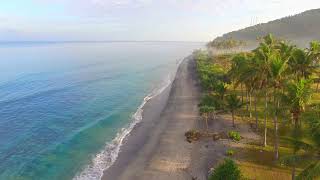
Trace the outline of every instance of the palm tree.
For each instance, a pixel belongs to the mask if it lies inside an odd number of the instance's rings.
[[[303,134],[310,134],[308,133],[304,133],[301,129],[301,127],[295,127],[293,133],[292,138],[284,138],[284,140],[289,141],[293,146],[293,154],[288,156],[284,157],[282,161],[288,165],[292,165],[292,180],[296,179],[301,180],[310,179],[315,179],[320,177],[320,123],[319,114],[316,116],[312,116],[309,123],[310,127],[309,129],[313,142],[308,141],[308,142],[303,141]],[[311,162],[297,177],[296,175],[295,168],[299,163],[307,161]],[[296,153],[301,149],[303,149],[302,153]]]
[[[205,107],[213,108],[213,111],[211,108],[210,111],[208,114],[208,119],[212,118],[214,120],[217,113],[219,113],[219,111],[223,111],[224,106],[224,102],[221,98],[220,96],[216,95],[212,94],[214,93],[210,93],[205,95],[201,98],[200,104],[198,106],[199,108],[203,107],[207,106]],[[204,108],[204,109],[199,112],[205,112],[205,110],[207,108]],[[205,114],[201,114],[204,115],[205,117]]]
[[[252,103],[251,98],[253,94],[254,97],[254,103],[255,121],[256,125],[255,126],[257,130],[258,126],[258,121],[257,102],[258,97],[257,95],[261,85],[261,81],[260,70],[257,65],[258,64],[257,60],[260,61],[253,55],[255,54],[247,54],[246,59],[246,65],[243,65],[239,75],[238,76],[239,81],[245,84],[246,88],[249,93],[249,103],[248,101],[249,107],[249,116],[251,119],[252,115]]]
[[[291,71],[295,76],[296,80],[299,80],[303,78],[307,79],[308,78],[316,71],[317,67],[314,63],[313,55],[308,53],[302,49],[296,48],[293,50],[292,57],[288,62],[289,68]]]
[[[298,179],[304,180],[305,179],[315,179],[320,177],[320,116],[318,108],[316,111],[317,111],[316,115],[312,116],[310,120],[309,118],[309,129],[313,143],[310,145],[313,146],[313,147],[310,152],[311,154],[310,158],[312,163],[299,174],[297,178]]]
[[[278,139],[278,117],[280,105],[280,99],[279,95],[281,91],[280,91],[283,87],[284,82],[285,78],[285,73],[287,66],[287,60],[282,59],[280,53],[276,52],[274,52],[270,58],[270,84],[273,89],[274,103],[274,120],[275,140],[275,147],[274,145],[275,151],[275,158],[277,161],[279,156],[278,147],[279,146]]]
[[[275,153],[275,159],[278,160],[279,156],[279,147],[278,128],[278,120],[280,109],[280,97],[279,95],[283,92],[284,84],[285,81],[287,77],[286,76],[288,64],[287,64],[290,59],[291,58],[292,58],[293,51],[296,47],[291,45],[286,42],[282,41],[276,45],[276,51],[272,54],[271,59],[270,66],[271,82],[271,86],[274,90],[273,94],[274,98],[274,121],[275,141],[274,145]]]
[[[310,56],[310,57],[313,61],[314,64],[318,64],[320,60],[320,42],[318,41],[314,41],[310,42],[310,43],[308,51],[308,56]]]
[[[293,50],[296,49],[296,46],[292,45],[288,42],[284,41],[279,42],[276,46],[276,48],[280,54],[283,59],[288,60],[292,57]]]
[[[231,78],[233,82],[234,89],[239,85],[240,85],[241,91],[241,100],[243,104],[243,93],[242,84],[243,82],[241,78],[240,79],[242,73],[246,72],[247,60],[246,54],[242,53],[237,55],[232,59],[232,64],[231,68],[228,73],[229,77],[231,77]]]
[[[242,87],[244,83],[246,90],[246,97],[247,102],[246,104],[247,108],[246,108],[249,113],[249,116],[251,119],[252,115],[252,94],[254,94],[257,89],[256,83],[257,84],[258,77],[253,64],[252,62],[253,60],[253,53],[242,53],[240,54],[235,56],[232,61],[232,67],[228,74],[233,79],[234,89],[240,84],[241,90],[241,101],[243,104],[243,91]],[[256,122],[258,121],[257,118],[257,114],[256,109],[255,107],[256,117]],[[255,106],[256,104],[256,97],[255,95]]]
[[[311,94],[312,96],[311,81],[309,80],[302,79],[297,82],[292,82],[288,84],[286,93],[283,97],[283,102],[287,103],[293,116],[295,127],[299,126],[299,118],[301,114],[305,109],[305,106],[310,102]]]
[[[305,150],[303,151],[308,152],[313,148],[310,144],[306,143],[302,140],[303,138],[303,132],[300,127],[295,127],[292,133],[292,138],[283,138],[283,139],[291,144],[293,148],[293,151],[291,155],[288,155],[281,158],[282,163],[292,167],[292,180],[295,180],[296,178],[296,166],[300,163],[302,162],[309,157],[309,154],[307,153],[298,153],[299,150]]]
[[[259,89],[259,75],[253,66],[254,66],[254,63],[252,63],[252,57],[247,67],[246,72],[242,74],[241,78],[245,83],[247,90],[249,98],[247,103],[249,107],[248,106],[249,113],[249,117],[252,118],[252,95],[254,95],[254,103],[256,123],[256,129],[258,126],[258,116],[256,108],[257,104],[257,92]]]
[[[318,160],[310,165],[305,169],[298,175],[297,179],[302,180],[308,179],[312,180],[310,179],[315,179],[320,177],[320,161],[318,158]],[[319,146],[318,148],[320,148]]]
[[[259,47],[258,48],[254,50],[255,56],[255,64],[254,68],[256,69],[256,72],[259,76],[259,84],[260,82],[259,89],[264,89],[265,99],[264,120],[264,146],[268,145],[267,144],[267,122],[268,102],[268,92],[270,77],[270,69],[269,62],[270,64],[270,59],[275,50],[274,48],[275,46],[275,41],[272,36],[273,35],[269,35],[265,37],[264,36],[263,42],[261,42]]]
[[[246,85],[245,86],[247,91],[247,111],[249,111],[249,116],[251,119],[252,115],[252,94],[254,97],[255,116],[256,122],[256,129],[258,126],[258,116],[256,107],[257,105],[257,91],[259,90],[260,80],[260,76],[259,72],[256,68],[256,64],[255,59],[253,54],[246,54],[246,64],[242,66],[242,68],[239,75],[238,76],[239,81]]]
[[[224,82],[218,82],[220,83],[216,83],[216,85],[214,89],[217,94],[221,100],[223,100],[226,92],[227,90],[226,86]]]
[[[241,102],[238,98],[236,94],[232,94],[228,96],[227,95],[226,102],[226,107],[229,112],[231,112],[232,116],[233,127],[235,127],[235,115],[236,111],[242,107],[242,103]]]
[[[319,79],[320,75],[319,67],[320,59],[320,42],[316,41],[312,41],[309,46],[308,53],[307,51],[309,58],[313,61],[313,65],[316,66],[317,70],[316,68],[315,73],[317,76],[318,77],[314,79],[315,83],[317,83],[316,91],[318,92],[319,88],[320,78]]]
[[[206,125],[206,129],[208,132],[209,127],[208,126],[208,119],[211,113],[213,113],[215,110],[215,108],[211,106],[204,105],[199,107],[201,108],[199,110],[202,117],[203,115]]]

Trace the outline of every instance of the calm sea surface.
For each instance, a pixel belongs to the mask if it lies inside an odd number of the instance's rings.
[[[171,80],[180,60],[191,53],[194,49],[201,48],[202,44],[198,43],[130,42],[108,43],[0,43],[0,179],[6,180],[17,179],[27,180],[74,179],[99,179],[104,169],[112,164],[116,158],[122,140],[130,131],[136,122],[141,119],[141,109],[145,101],[161,91]]]

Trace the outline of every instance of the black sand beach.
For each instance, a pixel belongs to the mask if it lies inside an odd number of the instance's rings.
[[[194,143],[188,143],[185,139],[184,133],[191,129],[200,129],[204,126],[199,116],[198,107],[201,89],[198,84],[196,73],[196,65],[191,55],[183,61],[177,71],[174,82],[164,92],[152,99],[145,105],[142,122],[137,125],[125,141],[117,160],[110,168],[105,171],[102,180],[183,180],[195,178],[199,180],[207,179],[208,172],[211,167],[224,157],[229,141],[223,140],[215,142],[210,139],[201,141]],[[231,128],[231,121],[219,117],[215,121],[210,123],[210,129],[215,132],[225,131]]]

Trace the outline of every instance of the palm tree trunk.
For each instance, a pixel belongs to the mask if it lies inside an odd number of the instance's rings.
[[[296,112],[293,113],[294,124],[295,128],[298,128],[299,126],[299,114]]]
[[[275,159],[278,160],[279,158],[279,144],[278,129],[278,118],[276,115],[275,122]]]
[[[294,166],[292,169],[292,180],[295,180],[295,172],[296,170]]]
[[[249,117],[252,118],[252,92],[250,92],[249,95]]]
[[[246,91],[246,110],[248,113],[249,109],[249,94],[247,90]]]
[[[206,127],[206,131],[208,131],[208,115],[205,116]]]
[[[232,117],[233,127],[235,127],[235,122],[234,111],[230,112],[232,113]]]
[[[267,114],[268,102],[267,95],[268,95],[266,91],[265,93],[265,102],[264,117],[264,146],[267,146]]]
[[[256,127],[256,131],[258,128],[258,119],[257,106],[257,93],[253,94],[255,95],[254,100],[254,109],[255,113]]]
[[[275,160],[278,160],[279,158],[279,145],[278,130],[278,111],[280,104],[279,105],[279,100],[275,100],[277,101],[276,104],[276,110],[274,120],[275,137],[275,142],[274,146],[275,152]]]
[[[240,84],[241,92],[241,99],[242,105],[244,100],[243,89],[242,84]]]
[[[300,118],[298,120],[300,128],[302,126],[302,122]]]

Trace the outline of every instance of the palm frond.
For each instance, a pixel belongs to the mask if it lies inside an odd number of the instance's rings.
[[[310,157],[311,156],[309,156],[305,154],[299,154],[295,155],[290,155],[284,156],[280,158],[280,163],[284,165],[291,166],[295,166],[300,163],[303,162]]]
[[[298,148],[296,149],[301,149],[305,150],[310,151],[315,149],[313,145],[309,143],[303,141],[297,138],[289,137],[281,137],[281,139],[288,142],[296,147]]]
[[[312,180],[318,177],[320,177],[320,161],[318,161],[310,165],[305,169],[297,176],[297,180]]]

